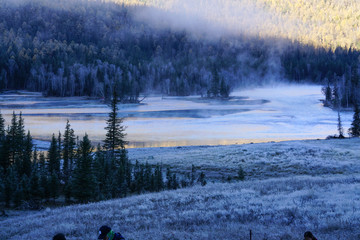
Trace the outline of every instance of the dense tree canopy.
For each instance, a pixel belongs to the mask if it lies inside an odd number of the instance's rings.
[[[340,48],[333,50],[311,46],[285,40],[237,35],[210,39],[200,33],[196,35],[185,30],[180,31],[169,28],[158,28],[149,23],[134,18],[134,13],[145,7],[120,5],[112,2],[88,1],[24,1],[14,2],[1,0],[0,17],[0,28],[2,32],[0,39],[0,89],[26,89],[34,91],[42,91],[45,95],[66,96],[74,96],[87,95],[110,99],[115,85],[119,97],[122,102],[137,102],[140,94],[155,92],[172,95],[182,95],[197,94],[209,97],[227,97],[232,89],[239,86],[259,84],[274,79],[285,79],[299,81],[309,80],[319,83],[343,76],[351,66],[358,65],[359,52]]]

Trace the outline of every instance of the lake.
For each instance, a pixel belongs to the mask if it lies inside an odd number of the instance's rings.
[[[321,92],[321,86],[315,85],[277,85],[279,86],[257,88],[232,92],[230,101],[210,100],[202,99],[198,96],[179,97],[148,96],[139,104],[119,104],[119,115],[124,118],[129,147],[156,147],[202,145],[221,145],[290,140],[326,138],[337,133],[337,112],[323,106],[321,101],[324,97]],[[43,145],[43,140],[48,141],[53,133],[58,134],[59,130],[63,135],[67,119],[68,119],[76,135],[83,136],[86,132],[93,143],[101,142],[105,137],[105,121],[110,110],[108,106],[99,100],[75,97],[70,98],[42,97],[41,93],[22,92],[0,94],[0,110],[9,126],[13,110],[18,115],[21,111],[25,121],[25,128],[31,132],[36,144]],[[352,119],[352,112],[341,112],[342,122],[346,133]]]

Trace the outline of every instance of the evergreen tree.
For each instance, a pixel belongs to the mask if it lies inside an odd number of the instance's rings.
[[[11,165],[10,158],[11,151],[10,146],[10,137],[9,135],[5,135],[5,139],[2,142],[0,146],[0,166],[4,169],[5,173],[10,165]]]
[[[11,205],[11,200],[12,200],[17,187],[16,182],[17,184],[19,180],[18,177],[16,170],[13,166],[12,166],[7,169],[6,174],[4,182],[5,188],[4,187],[4,192],[5,206],[9,208]]]
[[[245,179],[245,173],[241,165],[240,164],[238,171],[238,179],[242,181]]]
[[[340,113],[340,111],[338,111],[338,123],[337,127],[339,135],[339,138],[344,138],[342,123]]]
[[[40,184],[39,170],[35,167],[34,166],[31,173],[30,182],[30,187],[31,199],[36,200],[36,201],[41,199],[41,195]]]
[[[220,96],[223,98],[229,98],[230,91],[230,87],[226,84],[224,79],[221,79],[220,90]]]
[[[30,134],[30,131],[28,131],[28,133],[24,143],[24,147],[22,163],[22,170],[21,174],[26,174],[29,178],[31,174],[31,170],[32,164],[31,159],[33,154],[32,153],[33,144],[32,143],[32,138]]]
[[[93,163],[92,152],[93,148],[91,147],[91,143],[86,133],[82,140],[80,143],[76,159],[76,166],[74,170],[73,182],[72,191],[73,189],[73,194],[76,199],[81,202],[87,202],[93,200],[95,196],[94,197],[95,184],[96,184],[93,167]]]
[[[134,175],[134,180],[131,188],[133,192],[137,192],[139,194],[143,191],[144,187],[144,166],[142,165],[136,160],[136,162],[133,169]]]
[[[38,164],[38,153],[36,145],[35,145],[32,156],[32,160],[34,164]]]
[[[15,158],[17,158],[18,152],[18,148],[19,146],[17,142],[18,122],[15,112],[13,112],[10,128],[9,126],[7,134],[8,154],[8,165],[11,165],[15,163]]]
[[[67,121],[64,134],[63,147],[62,156],[63,154],[63,170],[65,178],[65,182],[67,182],[72,170],[75,152],[75,145],[76,147],[74,131],[71,127],[68,119]]]
[[[204,186],[208,183],[207,182],[205,178],[205,175],[202,171],[200,174],[200,176],[198,180],[201,184],[203,186]]]
[[[353,137],[360,137],[360,112],[359,108],[357,104],[355,104],[353,118],[353,120],[351,124],[352,127],[348,130],[350,136]]]
[[[26,136],[25,133],[24,118],[22,117],[22,113],[21,111],[19,115],[18,122],[16,132],[16,143],[18,147],[25,145],[23,144]],[[20,149],[22,150],[21,147]]]
[[[0,202],[5,202],[5,180],[6,176],[5,171],[0,165]]]
[[[155,169],[154,176],[155,174],[155,188],[154,190],[158,192],[162,190],[163,190],[164,186],[163,178],[162,173],[162,167],[158,164]]]
[[[5,139],[5,121],[0,111],[0,145]]]
[[[50,183],[50,178],[48,177],[48,173],[45,171],[41,171],[40,180],[40,187],[41,197],[44,199],[49,200],[51,194]]]
[[[14,207],[19,207],[24,199],[24,190],[21,183],[18,182],[15,190],[13,194],[13,199]]]
[[[220,79],[217,68],[216,70],[216,67],[213,67],[212,74],[212,81],[210,87],[210,89],[208,91],[208,97],[211,98],[215,98],[219,97],[220,93]]]
[[[96,200],[103,200],[107,198],[108,190],[106,187],[107,185],[107,173],[105,172],[106,166],[105,154],[104,153],[101,148],[100,144],[98,144],[95,154],[94,161],[94,169],[96,169],[95,173],[94,174],[96,181],[96,190],[95,188],[96,194]]]
[[[50,178],[50,182],[48,178],[49,188],[49,193],[50,197],[52,197],[54,201],[59,196],[59,192],[60,182],[58,176],[58,174],[54,171],[52,171]]]
[[[169,167],[168,167],[166,171],[166,187],[167,189],[171,189],[173,184],[172,185],[171,171]]]
[[[144,187],[145,191],[152,191],[153,188],[151,183],[152,179],[152,171],[151,167],[148,163],[147,161],[145,165],[144,182]]]
[[[115,152],[118,148],[123,149],[125,148],[126,141],[124,139],[126,135],[124,131],[125,131],[125,127],[122,125],[123,121],[123,118],[119,118],[118,115],[118,106],[117,108],[118,100],[117,95],[116,90],[115,92],[116,87],[114,87],[113,96],[110,105],[111,111],[106,122],[107,126],[105,128],[107,131],[106,135],[106,139],[104,141],[104,148],[110,152],[112,158],[116,155]]]
[[[55,134],[53,134],[52,137],[51,143],[48,152],[48,157],[47,155],[48,163],[48,171],[51,175],[53,172],[57,174],[58,178],[60,175],[60,158],[58,148],[58,143],[56,137],[55,139]]]
[[[21,176],[21,181],[20,181],[22,193],[22,200],[29,201],[31,197],[31,191],[30,178],[25,174]]]

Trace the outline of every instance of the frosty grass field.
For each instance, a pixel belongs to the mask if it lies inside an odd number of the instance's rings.
[[[249,231],[252,230],[252,239],[284,239],[288,240],[303,239],[303,233],[307,230],[312,231],[319,240],[345,239],[349,240],[360,239],[360,151],[359,147],[360,139],[345,139],[343,140],[314,140],[260,143],[240,145],[129,149],[129,156],[133,161],[148,162],[152,164],[161,163],[165,166],[170,163],[177,171],[188,172],[193,164],[206,173],[208,184],[203,187],[198,185],[191,188],[149,194],[95,203],[56,208],[33,212],[9,212],[9,217],[0,219],[0,240],[29,239],[50,239],[56,232],[63,232],[69,240],[80,239],[96,239],[99,226],[107,224],[120,231],[126,239],[249,239]],[[229,176],[235,176],[240,164],[246,173],[245,181],[224,181]]]

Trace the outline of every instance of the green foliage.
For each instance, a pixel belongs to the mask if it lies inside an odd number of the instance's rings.
[[[51,143],[49,148],[47,156],[48,164],[48,172],[51,174],[55,173],[59,178],[60,174],[60,160],[61,156],[59,155],[58,146],[58,142],[56,138],[55,139],[55,134],[53,134],[52,137]]]
[[[94,194],[95,186],[96,180],[95,182],[93,159],[91,155],[93,149],[87,134],[86,133],[79,145],[76,156],[76,160],[73,179],[72,188],[73,193],[75,198],[81,202],[85,202],[93,200],[95,198]]]
[[[354,108],[353,120],[351,124],[352,127],[348,130],[350,136],[353,137],[360,137],[360,111],[358,105],[356,104]]]
[[[69,120],[67,120],[67,121],[64,134],[64,138],[62,144],[63,167],[63,171],[66,184],[68,180],[68,179],[71,174],[71,172],[73,169],[73,163],[75,155],[75,146],[76,146],[74,130],[72,129],[70,125]]]
[[[163,168],[161,164],[156,165],[133,163],[128,159],[128,152],[121,143],[119,149],[113,148],[115,152],[102,148],[99,143],[95,155],[87,133],[76,147],[73,144],[75,140],[69,122],[67,122],[63,141],[60,133],[57,139],[54,134],[46,158],[44,152],[38,153],[32,142],[30,132],[25,136],[21,133],[24,128],[22,116],[18,118],[14,112],[11,125],[5,133],[4,143],[2,141],[1,156],[7,156],[10,160],[10,155],[14,155],[16,160],[7,162],[7,168],[0,167],[0,187],[1,191],[0,201],[5,203],[5,207],[38,208],[42,202],[52,200],[53,202],[58,201],[60,196],[65,196],[65,203],[70,203],[74,200],[80,202],[98,201],[112,198],[125,197],[130,194],[160,191],[167,189],[176,189],[193,185],[197,180],[202,186],[206,184],[205,176],[202,172],[198,178],[196,174],[196,168],[192,166],[191,174],[184,175],[179,177],[178,173],[167,170],[166,184],[163,179]],[[67,164],[60,164],[61,152],[70,160]],[[11,151],[3,151],[13,143]],[[24,143],[21,145],[14,145],[15,141]],[[114,112],[116,117],[116,107]],[[75,154],[71,153],[76,150]]]
[[[238,169],[237,175],[238,174],[237,176],[239,180],[243,181],[245,178],[245,172],[242,167],[241,164]]]
[[[123,119],[118,117],[118,109],[117,105],[118,103],[118,99],[116,91],[115,92],[114,90],[112,99],[110,105],[111,110],[109,114],[108,118],[106,122],[107,126],[105,128],[106,131],[107,129],[106,138],[104,141],[104,148],[109,151],[113,158],[116,154],[116,151],[117,153],[119,148],[124,150],[126,142],[124,139],[126,135],[125,132],[125,127],[121,124],[123,123]]]
[[[340,111],[338,111],[338,121],[337,128],[339,135],[338,137],[340,138],[344,138],[342,123],[341,118]]]

